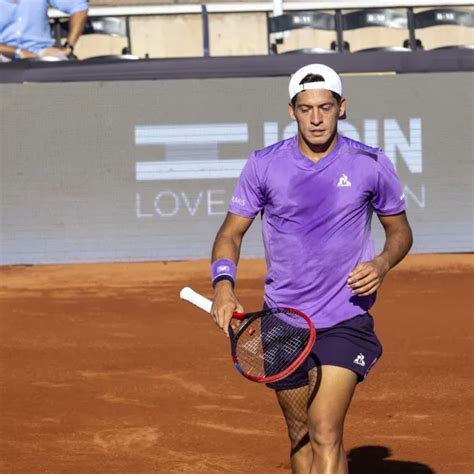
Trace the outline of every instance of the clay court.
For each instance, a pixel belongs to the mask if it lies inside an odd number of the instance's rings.
[[[228,342],[205,314],[178,299],[180,287],[188,285],[209,296],[208,262],[193,262],[1,267],[0,272],[2,390],[1,471],[11,473],[176,473],[289,473],[288,450],[284,423],[271,390],[243,379],[233,368],[228,355]],[[384,356],[365,383],[358,387],[347,421],[345,442],[352,474],[388,473],[395,474],[472,474],[472,300],[474,259],[472,255],[411,256],[387,278],[373,312],[379,336],[384,345]],[[247,310],[260,307],[264,262],[259,260],[241,261],[238,294]]]

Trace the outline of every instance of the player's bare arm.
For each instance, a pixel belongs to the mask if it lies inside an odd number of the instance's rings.
[[[357,296],[367,296],[375,292],[380,286],[389,270],[401,261],[407,254],[413,242],[412,233],[405,212],[391,216],[378,216],[385,232],[385,243],[383,251],[371,261],[367,262],[363,262],[356,266],[353,271],[349,274],[348,285]]]
[[[213,246],[212,257],[212,261],[223,259],[227,259],[233,261],[236,265],[239,259],[241,246],[243,237],[253,221],[254,220],[228,213],[221,227],[218,232]],[[215,284],[214,289],[214,300],[211,312],[212,317],[217,325],[224,330],[225,334],[228,335],[228,327],[234,311],[243,312],[243,308],[238,301],[233,290],[233,285],[231,281],[224,279]]]

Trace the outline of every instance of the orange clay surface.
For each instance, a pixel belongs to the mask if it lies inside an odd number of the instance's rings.
[[[234,369],[229,358],[228,341],[206,315],[178,298],[180,288],[188,285],[210,296],[207,261],[164,263],[96,264],[0,268],[1,373],[0,472],[5,473],[277,473],[290,472],[285,426],[272,391],[242,378]],[[412,255],[388,276],[373,310],[377,332],[384,345],[384,355],[365,383],[359,386],[346,421],[345,442],[352,474],[472,473],[474,468],[472,452],[473,282],[473,255]],[[239,265],[238,296],[248,311],[261,307],[264,261],[247,259]]]

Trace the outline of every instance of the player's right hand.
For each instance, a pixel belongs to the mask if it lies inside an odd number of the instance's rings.
[[[215,323],[223,330],[227,337],[229,336],[229,325],[234,312],[244,312],[242,305],[238,301],[233,291],[232,284],[227,280],[222,280],[215,285],[215,295],[211,311],[211,315]]]

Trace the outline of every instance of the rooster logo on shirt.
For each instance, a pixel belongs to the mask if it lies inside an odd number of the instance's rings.
[[[348,178],[347,175],[343,174],[342,175],[339,179],[338,184],[337,182],[337,187],[351,187],[351,183]]]

